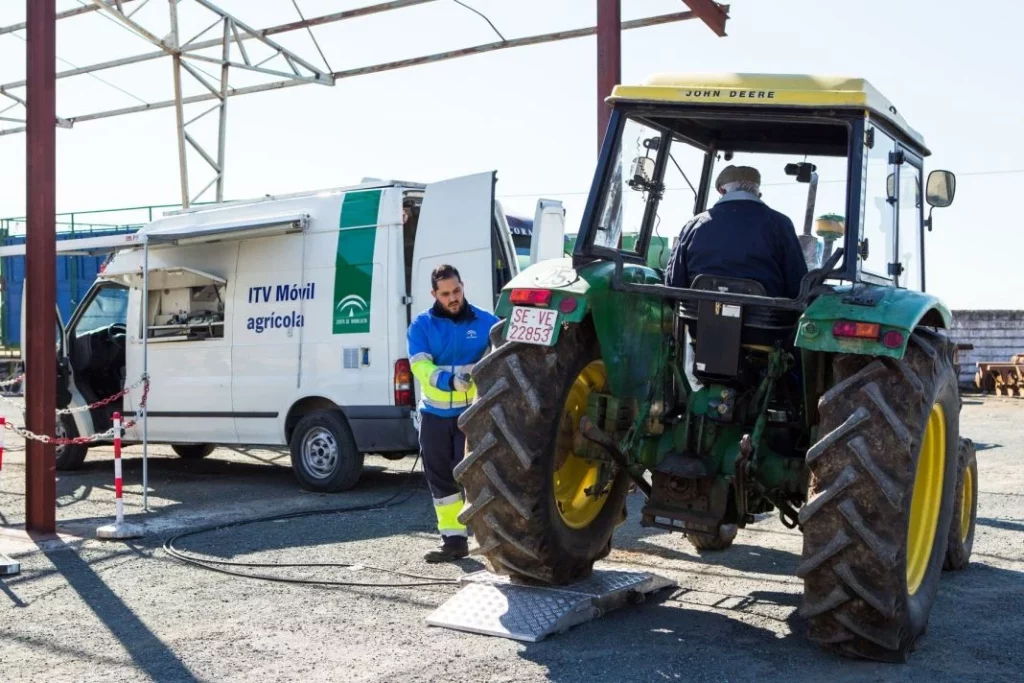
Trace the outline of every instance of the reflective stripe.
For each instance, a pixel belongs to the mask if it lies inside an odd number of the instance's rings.
[[[438,380],[441,374],[444,370],[441,368],[436,368],[431,374],[429,380],[429,384],[436,389]]]
[[[437,388],[431,384],[426,384],[421,382],[421,393],[422,399],[425,405],[440,409],[446,409],[466,407],[470,405],[477,396],[477,392],[475,384],[471,386],[469,392],[448,391]]]
[[[423,361],[433,362],[433,358],[431,354],[423,352],[422,353],[418,353],[412,356],[409,363],[414,364]]]
[[[457,493],[450,496],[438,499],[432,499],[435,507],[448,505],[455,502],[462,502],[463,498],[461,493]]]
[[[463,506],[463,502],[460,495],[456,494],[454,502],[443,504],[434,503],[435,511],[438,521],[438,531],[443,535],[467,535],[466,527],[458,521],[458,516],[461,511]]]

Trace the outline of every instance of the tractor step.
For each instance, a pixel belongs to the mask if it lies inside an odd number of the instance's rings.
[[[463,576],[460,580],[462,589],[427,618],[428,625],[528,642],[538,642],[555,633],[560,633],[625,605],[640,602],[649,594],[678,585],[675,581],[654,574],[629,570],[595,568],[591,577],[562,586],[540,586],[515,583],[507,577],[481,571]]]

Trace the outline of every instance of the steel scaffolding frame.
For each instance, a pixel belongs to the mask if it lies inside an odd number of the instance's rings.
[[[333,72],[323,70],[274,41],[271,36],[430,3],[437,0],[393,0],[257,30],[209,0],[168,0],[171,33],[161,39],[134,17],[150,0],[88,0],[91,4],[56,14],[57,21],[93,12],[103,13],[159,49],[56,73],[57,80],[169,57],[172,61],[174,94],[172,99],[66,117],[57,117],[59,127],[70,128],[78,123],[167,108],[174,108],[182,205],[186,207],[199,200],[213,187],[216,201],[223,201],[226,163],[227,102],[232,97],[308,84],[334,85],[338,80],[506,49],[573,39],[598,34],[598,26],[522,37]],[[654,16],[620,23],[616,11],[613,20],[624,31],[699,18],[721,36],[729,8],[708,0],[682,0],[690,10]],[[599,42],[611,49],[599,49],[601,99],[607,95],[609,82],[617,81],[618,71],[608,65],[619,63],[618,31],[603,20]],[[183,42],[178,25],[179,4],[187,1],[207,11],[213,21],[202,31]],[[0,95],[14,102],[6,109],[0,109],[0,123],[19,124],[0,128],[0,136],[25,132],[24,120],[2,114],[25,104],[25,99],[10,91],[26,86],[26,79],[0,84]],[[197,193],[190,192],[188,147],[194,150],[214,175]],[[204,146],[188,127],[216,112],[218,119],[216,147]],[[233,88],[228,79],[233,69],[273,76],[277,81]],[[255,63],[245,46],[248,41],[258,42],[273,51],[270,57]],[[201,85],[205,91],[197,95],[184,95],[182,82],[186,77]],[[185,106],[212,101],[213,106],[186,120]],[[215,80],[201,70],[202,63],[220,67],[219,79]],[[25,22],[0,28],[0,35],[25,29]],[[220,55],[215,57],[200,52],[213,49]],[[608,6],[608,0],[600,0],[599,7]],[[209,36],[217,28],[216,38]],[[599,112],[599,126],[604,120]]]

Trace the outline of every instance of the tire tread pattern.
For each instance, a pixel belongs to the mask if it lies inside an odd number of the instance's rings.
[[[903,360],[850,355],[836,355],[833,365],[835,384],[821,396],[818,407],[821,416],[819,440],[809,448],[806,458],[810,472],[808,502],[798,513],[804,529],[804,554],[796,574],[805,580],[805,596],[799,613],[810,621],[810,639],[843,655],[887,661],[904,661],[923,629],[910,615],[905,576],[906,534],[917,459],[932,404],[956,388],[952,364],[952,346],[944,334],[922,329],[914,332]],[[958,420],[947,413],[947,430],[958,430]],[[946,538],[940,514],[939,538]]]
[[[614,508],[623,508],[628,482],[624,473],[617,473],[610,496],[597,519],[585,530],[570,530],[560,520],[552,498],[553,446],[558,425],[551,418],[561,415],[567,389],[585,364],[601,357],[592,325],[588,322],[562,330],[558,343],[551,347],[501,341],[501,322],[491,330],[492,350],[471,370],[480,396],[460,417],[458,423],[467,438],[467,455],[454,471],[455,479],[466,491],[466,503],[458,519],[472,531],[479,545],[474,554],[486,556],[494,573],[515,575],[518,579],[559,585],[591,574],[593,563],[610,552],[610,537],[623,515]]]

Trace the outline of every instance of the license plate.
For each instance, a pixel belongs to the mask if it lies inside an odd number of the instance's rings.
[[[553,345],[557,321],[557,311],[525,307],[514,307],[511,314],[505,337],[507,341],[549,346]]]

